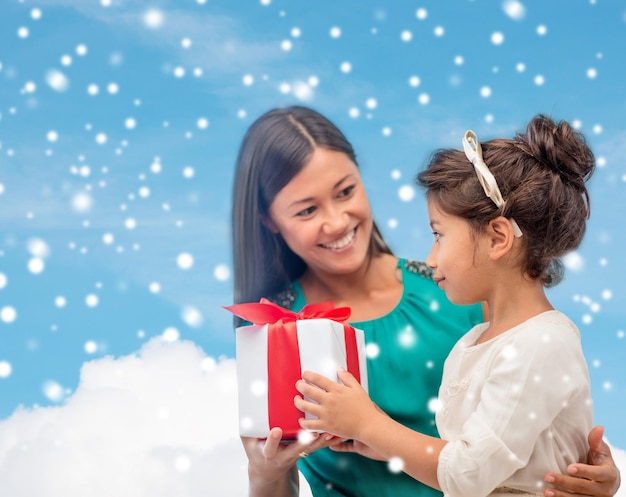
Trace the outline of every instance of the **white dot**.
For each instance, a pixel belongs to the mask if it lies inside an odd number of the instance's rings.
[[[55,306],[59,308],[63,308],[67,305],[67,301],[65,297],[63,296],[57,296],[55,299]]]
[[[92,198],[88,193],[81,192],[74,195],[72,199],[72,205],[73,209],[77,212],[85,212],[89,211],[93,203]]]
[[[38,8],[33,8],[31,11],[31,17],[32,19],[37,20],[41,19],[42,15],[42,11]]]
[[[185,455],[181,456],[178,456],[175,460],[174,464],[175,468],[178,472],[185,473],[189,472],[191,468],[192,465],[191,458]]]
[[[51,142],[56,142],[58,139],[58,134],[56,131],[52,130],[47,133],[47,140]]]
[[[8,279],[5,274],[1,273],[0,274],[0,289],[2,289],[6,287],[8,280]]]
[[[58,402],[62,400],[64,396],[63,388],[60,384],[55,381],[50,380],[43,383],[42,389],[45,396],[50,400],[54,402]]]
[[[227,265],[223,264],[220,264],[215,267],[213,274],[215,279],[222,282],[227,281],[230,277],[230,269]]]
[[[98,94],[99,93],[99,89],[98,85],[94,84],[90,84],[89,86],[88,84],[87,90],[88,94],[94,96]]]
[[[104,133],[98,133],[95,138],[95,140],[97,144],[102,145],[106,143],[108,139],[107,135]]]
[[[390,136],[392,133],[392,129],[389,127],[383,127],[382,131],[381,132],[383,136]]]
[[[14,322],[17,316],[17,312],[13,307],[9,306],[4,306],[0,311],[0,320],[1,320],[6,323],[9,323]]]
[[[348,114],[350,117],[355,119],[359,117],[360,113],[359,109],[355,107],[351,107],[348,111]]]
[[[111,94],[117,94],[119,91],[119,86],[117,83],[111,82],[113,83],[109,83],[107,87],[107,91]]]
[[[291,29],[291,36],[295,38],[299,38],[301,35],[301,30],[299,27],[295,27]]]
[[[350,62],[342,62],[340,66],[340,68],[341,72],[346,73],[350,73],[352,69],[352,66]]]
[[[409,42],[412,40],[413,36],[412,32],[408,30],[404,30],[401,34],[401,40],[405,42]]]
[[[178,255],[177,259],[177,263],[180,268],[184,270],[188,270],[192,267],[194,263],[194,259],[192,255],[188,253],[182,253]]]
[[[600,134],[603,132],[603,128],[601,125],[597,124],[593,126],[592,130],[594,134]]]
[[[186,37],[181,40],[181,46],[186,49],[190,48],[192,46],[192,42],[190,38],[189,38]]]
[[[203,325],[204,319],[200,311],[196,307],[192,306],[185,306],[182,310],[181,317],[184,322],[191,327],[197,328]]]
[[[72,57],[71,56],[66,54],[61,57],[60,61],[63,66],[67,66],[71,65],[72,61]]]
[[[427,10],[424,8],[420,8],[416,10],[416,18],[420,20],[423,20],[427,18],[428,14]]]
[[[547,27],[544,25],[539,25],[536,30],[536,31],[539,36],[543,36],[547,34]]]
[[[597,77],[597,70],[594,68],[589,68],[587,71],[587,76],[589,79],[593,79]]]
[[[375,343],[370,343],[366,345],[365,349],[366,357],[372,359],[374,359],[378,357],[380,353],[380,347]]]
[[[137,224],[136,220],[133,218],[127,218],[125,221],[125,226],[128,230],[132,230],[136,228]]]
[[[197,127],[200,129],[204,129],[208,128],[209,124],[209,120],[206,118],[202,117],[197,120]]]
[[[88,51],[87,46],[83,44],[78,44],[75,50],[77,55],[82,56],[86,55]]]
[[[293,45],[291,41],[292,40],[283,40],[281,43],[281,49],[284,51],[289,51],[291,50]]]
[[[243,76],[242,81],[245,86],[251,86],[254,82],[254,78],[252,75],[248,74],[247,74]]]
[[[53,69],[46,73],[46,81],[49,86],[54,90],[60,92],[66,91],[69,87],[69,81],[67,77],[61,72]]]
[[[516,64],[516,70],[521,73],[525,71],[526,67],[526,66],[524,63],[520,62]]]
[[[175,342],[179,339],[180,335],[179,331],[175,328],[173,327],[169,327],[164,330],[164,331],[161,338],[164,342],[168,342],[171,343]]]
[[[99,304],[99,299],[97,295],[93,294],[88,294],[85,299],[85,302],[88,307],[95,307]]]
[[[85,352],[89,354],[93,354],[97,351],[98,347],[95,341],[90,340],[86,342],[85,341],[84,348]]]
[[[156,9],[148,9],[144,14],[143,19],[146,26],[152,29],[157,29],[161,27],[164,23],[164,15],[160,10]]]
[[[150,188],[146,186],[141,186],[143,187],[140,187],[138,192],[140,197],[145,198],[149,197],[151,192],[150,193]]]
[[[125,127],[128,129],[133,129],[136,127],[137,123],[135,119],[131,117],[130,117],[125,120]]]
[[[418,97],[418,100],[419,104],[424,105],[425,105],[429,104],[430,100],[430,98],[429,94],[425,93],[421,93]]]
[[[485,98],[489,98],[490,97],[492,92],[491,88],[487,86],[483,86],[480,90],[480,93],[481,97]]]
[[[396,229],[398,226],[398,220],[395,218],[390,218],[387,222],[387,226],[391,229]]]
[[[365,103],[365,104],[368,109],[372,109],[372,110],[376,108],[378,104],[377,100],[374,98],[368,98]]]
[[[28,263],[28,270],[33,274],[38,274],[42,273],[45,268],[45,265],[44,260],[38,257],[33,257],[35,258],[30,259]]]
[[[493,32],[491,36],[491,42],[495,45],[501,45],[504,41],[504,37],[503,33],[499,32]]]
[[[400,473],[404,468],[404,460],[399,457],[391,457],[388,462],[388,468],[391,473]]]
[[[398,192],[398,196],[402,201],[407,202],[411,201],[414,198],[415,194],[415,190],[413,186],[411,185],[404,185],[399,188]]]
[[[0,378],[6,378],[10,376],[12,372],[12,367],[10,363],[6,361],[0,361]]]
[[[534,83],[538,86],[542,86],[545,82],[545,80],[544,76],[540,75],[536,75],[534,79]]]
[[[27,93],[34,93],[36,90],[36,85],[34,82],[30,81],[29,81],[25,84],[24,89],[24,91]]]
[[[330,30],[330,36],[335,39],[340,37],[341,35],[341,29],[338,27],[332,27]]]
[[[435,26],[434,32],[435,36],[440,37],[441,37],[445,34],[445,30],[444,29],[442,26],[437,26],[436,28]]]
[[[525,16],[525,7],[520,1],[516,0],[505,0],[502,6],[504,11],[506,15],[512,19],[517,21],[522,20]]]
[[[409,85],[413,87],[417,87],[420,85],[421,81],[419,77],[414,75],[409,78]]]
[[[29,32],[28,28],[24,27],[20,27],[17,32],[18,36],[19,37],[23,39],[28,37],[29,36]]]

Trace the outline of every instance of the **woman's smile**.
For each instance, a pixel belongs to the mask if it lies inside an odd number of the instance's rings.
[[[345,235],[338,239],[331,242],[327,242],[319,245],[325,248],[329,249],[333,251],[341,251],[347,248],[352,245],[356,235],[356,228],[354,228]]]

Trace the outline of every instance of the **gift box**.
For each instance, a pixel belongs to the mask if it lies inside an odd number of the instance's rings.
[[[345,322],[351,313],[348,307],[335,308],[331,302],[307,305],[298,313],[283,308],[263,298],[259,303],[239,304],[224,308],[254,324],[236,328],[236,356],[239,410],[239,433],[243,436],[265,438],[272,427],[280,427],[283,431],[283,440],[294,440],[302,430],[297,421],[305,415],[294,406],[294,397],[301,394],[295,389],[295,384],[305,370],[310,370],[337,381],[337,369],[341,367],[352,373],[367,391],[367,377],[364,333]]]

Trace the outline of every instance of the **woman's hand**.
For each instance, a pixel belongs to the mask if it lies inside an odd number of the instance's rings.
[[[349,452],[356,453],[374,460],[383,461],[387,461],[387,459],[373,449],[361,442],[356,440],[353,440],[338,444],[331,447],[332,450],[338,452]]]
[[[603,440],[604,427],[598,426],[593,428],[589,434],[588,439],[590,448],[588,454],[588,464],[578,463],[569,465],[567,469],[569,475],[564,475],[553,473],[548,473],[545,478],[546,482],[551,484],[555,488],[547,488],[544,492],[545,497],[570,497],[583,496],[610,497],[616,494],[620,484],[620,472],[615,464],[608,446]]]
[[[249,437],[241,437],[248,461],[249,493],[250,497],[294,497],[298,495],[299,487],[299,477],[296,463],[298,459],[320,449],[341,443],[343,440],[328,434],[311,433],[299,440],[288,443],[281,443],[282,433],[281,428],[272,428],[266,440]]]

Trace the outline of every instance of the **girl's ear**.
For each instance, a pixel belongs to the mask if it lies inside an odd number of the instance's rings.
[[[507,218],[500,216],[490,221],[488,227],[488,232],[490,243],[489,248],[490,252],[490,256],[493,260],[497,260],[510,253],[514,243],[515,238],[511,222]]]
[[[279,229],[270,217],[262,215],[260,218],[262,224],[270,231],[274,234],[278,234],[279,233]]]

